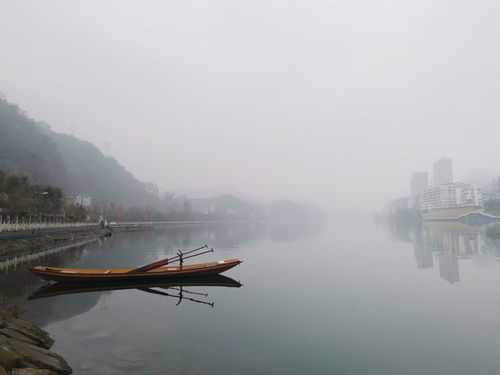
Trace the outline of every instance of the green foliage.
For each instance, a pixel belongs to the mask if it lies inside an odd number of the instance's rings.
[[[0,170],[0,212],[2,215],[21,216],[62,215],[64,206],[64,195],[61,189],[55,187],[43,185],[32,184],[28,176],[19,174],[11,174],[9,175]]]
[[[64,209],[65,213],[65,217],[69,220],[85,220],[89,215],[89,211],[84,207],[78,204],[70,203],[65,205]],[[94,215],[94,219],[98,218],[100,216],[98,215]]]
[[[494,215],[499,215],[500,217],[500,200],[498,199],[488,199],[484,204],[484,208],[485,212]]]

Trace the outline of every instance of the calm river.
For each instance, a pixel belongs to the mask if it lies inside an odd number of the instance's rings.
[[[453,224],[436,224],[418,228],[374,224],[369,221],[332,222],[320,228],[297,225],[227,224],[172,226],[139,233],[121,233],[93,245],[38,260],[37,264],[82,267],[137,266],[171,255],[179,248],[186,249],[206,244],[216,249],[215,253],[194,260],[239,258],[245,262],[224,274],[236,281],[223,286],[183,287],[183,300],[178,299],[179,288],[149,287],[138,289],[94,291],[26,299],[44,284],[26,271],[28,264],[0,272],[1,294],[26,309],[25,318],[43,326],[56,341],[55,351],[63,355],[78,374],[367,374],[416,374],[499,374],[500,367],[500,243],[486,236],[484,228]]]

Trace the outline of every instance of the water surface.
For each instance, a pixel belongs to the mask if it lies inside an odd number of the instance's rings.
[[[63,295],[31,301],[25,299],[43,283],[28,274],[23,267],[0,274],[3,295],[27,309],[26,318],[41,324],[56,340],[55,350],[67,358],[77,374],[399,374],[497,374],[500,370],[500,270],[499,265],[500,243],[486,236],[484,228],[450,224],[419,227],[376,225],[368,221],[333,222],[321,228],[300,225],[268,224],[222,224],[167,227],[147,232],[118,234],[105,241],[50,257],[36,263],[80,267],[137,266],[172,254],[177,248],[188,248],[207,243],[218,251],[199,260],[239,258],[245,262],[226,274],[244,285],[239,288],[211,287],[192,287],[185,290],[209,295],[189,295],[204,302],[214,302],[214,306],[169,297],[134,289]]]

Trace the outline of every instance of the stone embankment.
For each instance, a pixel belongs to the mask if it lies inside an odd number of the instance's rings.
[[[46,375],[71,374],[72,370],[64,359],[57,354],[49,350],[54,343],[47,332],[21,319],[15,315],[9,312],[0,310],[0,375]]]
[[[153,230],[154,226],[153,225],[145,224],[119,224],[115,225],[111,225],[110,227],[112,231],[117,233],[120,232],[138,232],[142,231]]]
[[[40,234],[22,238],[4,239],[0,239],[0,258],[4,258],[28,252],[33,252],[57,246],[60,246],[74,242],[80,242],[88,240],[96,239],[102,236],[106,236],[111,233],[109,229],[93,229],[87,231],[65,232],[46,234]]]

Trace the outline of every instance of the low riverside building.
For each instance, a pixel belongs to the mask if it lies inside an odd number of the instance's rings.
[[[476,186],[472,184],[461,182],[456,182],[452,183],[447,183],[426,188],[419,198],[419,211],[426,211],[440,209],[460,208],[469,207],[474,207],[479,208],[482,204],[482,195],[480,189]]]
[[[81,207],[88,208],[92,205],[92,197],[88,195],[81,193],[71,193],[67,195],[68,201]]]

